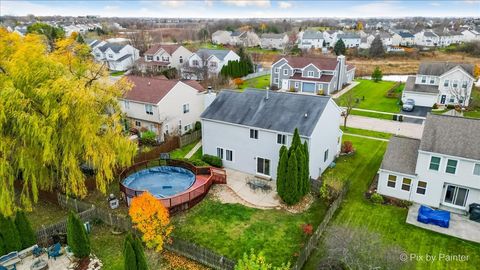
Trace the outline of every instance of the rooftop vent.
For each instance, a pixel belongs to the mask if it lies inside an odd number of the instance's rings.
[[[304,116],[306,119],[308,117],[308,113],[305,113]]]
[[[149,87],[151,84],[149,80],[147,84],[148,84]]]

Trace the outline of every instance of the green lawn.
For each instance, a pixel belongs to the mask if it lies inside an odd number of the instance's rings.
[[[199,141],[195,141],[195,142],[184,146],[184,147],[176,149],[171,152],[170,153],[170,158],[175,159],[184,158],[186,154],[188,154],[194,147],[198,142]]]
[[[358,80],[360,83],[351,90],[355,98],[358,98],[359,102],[355,107],[365,109],[388,112],[396,113],[400,111],[400,107],[398,104],[398,98],[390,98],[386,97],[387,92],[396,84],[396,82],[388,81],[383,81],[376,83],[370,80]],[[341,106],[345,106],[345,94],[339,98],[335,101]],[[395,92],[400,94],[403,89],[403,83],[400,86],[396,88]]]
[[[294,261],[295,253],[299,252],[301,246],[305,241],[307,237],[302,231],[301,224],[310,224],[317,226],[322,220],[326,210],[326,205],[317,200],[305,213],[294,214],[281,210],[263,210],[251,208],[238,204],[223,204],[207,196],[199,205],[173,218],[175,228],[173,234],[178,237],[185,239],[206,247],[237,261],[246,252],[253,248],[258,252],[263,251],[268,260],[274,265],[279,265],[288,261]]]
[[[346,130],[342,125],[341,128],[344,133],[356,134],[359,135],[374,137],[384,139],[389,139],[392,135],[393,134],[381,132],[363,129],[348,127],[348,124]]]
[[[469,117],[476,118],[480,118],[480,88],[476,87],[472,90],[472,102],[475,104],[477,104],[476,107],[471,110],[464,113],[464,116]]]
[[[356,228],[364,228],[379,234],[385,242],[398,245],[404,249],[410,254],[424,255],[428,254],[438,256],[442,254],[461,254],[469,256],[469,260],[465,262],[454,261],[416,262],[415,269],[476,269],[480,262],[480,244],[476,244],[422,229],[405,223],[407,213],[407,209],[385,205],[375,205],[365,199],[364,194],[370,184],[380,165],[387,143],[372,140],[353,137],[345,135],[344,140],[351,140],[358,153],[350,157],[342,157],[337,160],[337,166],[333,169],[335,174],[344,179],[349,179],[351,183],[349,192],[343,204],[331,223]],[[322,256],[322,246],[313,255],[304,269],[309,270],[315,269]]]
[[[196,159],[198,160],[202,158],[203,152],[202,147],[200,147],[192,156],[190,159]]]
[[[246,51],[249,53],[269,54],[274,55],[280,54],[282,52],[281,50],[277,50],[263,49],[259,47],[254,47],[250,48],[246,48]]]
[[[270,86],[270,75],[265,75],[263,76],[258,77],[251,79],[243,81],[245,82],[238,88],[242,90],[246,88],[251,88],[266,89],[266,87]]]
[[[67,218],[68,212],[56,204],[48,202],[43,200],[39,200],[36,204],[33,205],[33,211],[27,213],[26,211],[27,217],[31,224],[33,229],[36,230],[40,229],[43,225],[47,226],[64,220]]]
[[[117,76],[120,76],[124,74],[126,72],[124,71],[114,71],[116,72],[112,72],[111,71],[110,76],[115,76],[113,77]]]
[[[350,114],[353,115],[368,117],[382,119],[387,120],[391,120],[393,119],[393,115],[379,113],[373,112],[369,112],[356,110],[352,110]],[[347,121],[347,127],[348,125],[348,119]]]

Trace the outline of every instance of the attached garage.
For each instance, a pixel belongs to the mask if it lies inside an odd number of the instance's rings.
[[[311,83],[303,82],[302,85],[302,92],[315,93],[315,83]]]
[[[404,91],[402,97],[402,101],[404,102],[408,99],[412,99],[415,101],[415,105],[417,106],[432,107],[437,101],[437,94],[420,93],[416,92],[408,92]]]

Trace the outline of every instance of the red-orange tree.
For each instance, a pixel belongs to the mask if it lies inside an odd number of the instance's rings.
[[[131,205],[129,210],[129,214],[135,227],[143,234],[142,239],[146,244],[148,248],[154,248],[157,252],[161,252],[163,250],[163,246],[173,229],[173,226],[170,225],[169,212],[160,201],[148,192],[144,192],[140,196],[136,197],[131,201]]]

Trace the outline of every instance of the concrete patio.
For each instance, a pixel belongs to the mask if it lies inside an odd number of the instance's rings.
[[[57,257],[55,261],[53,258],[49,259],[48,258],[47,254],[43,253],[40,257],[36,258],[32,257],[34,256],[29,256],[23,259],[22,260],[21,262],[16,265],[16,269],[19,270],[28,270],[32,269],[30,267],[34,261],[38,259],[42,259],[47,262],[49,267],[48,269],[51,270],[63,270],[70,269],[69,267],[71,262],[70,261],[66,255],[61,255],[63,256]]]
[[[253,190],[247,183],[247,179],[251,179],[254,178],[254,175],[247,174],[242,172],[230,169],[226,169],[227,175],[227,183],[228,187],[232,190],[243,200],[253,205],[263,208],[275,208],[280,207],[280,202],[277,195],[276,190],[275,182],[266,180],[266,181],[271,187],[271,191]]]
[[[417,221],[418,211],[421,205],[417,204],[413,204],[409,209],[406,222],[408,223],[425,229],[452,236],[462,239],[467,240],[474,242],[480,243],[480,234],[478,233],[480,230],[480,223],[469,220],[467,216],[455,213],[451,213],[451,217],[449,225],[449,228],[444,228],[434,225],[421,223]]]

